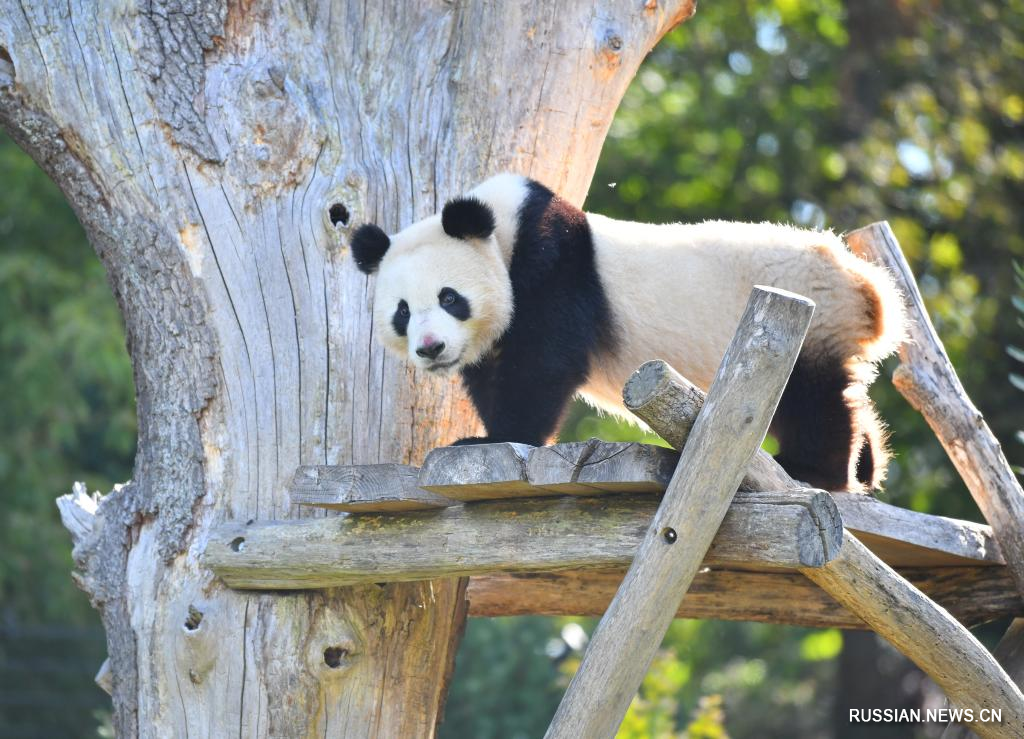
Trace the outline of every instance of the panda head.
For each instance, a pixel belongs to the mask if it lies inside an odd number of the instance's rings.
[[[511,322],[513,301],[509,274],[494,235],[495,219],[490,206],[472,196],[449,201],[441,213],[418,222],[390,237],[375,224],[365,224],[355,231],[350,245],[357,267],[366,274],[377,273],[374,307],[375,332],[387,347],[405,356],[416,366],[432,372],[447,373],[477,361],[492,347]]]

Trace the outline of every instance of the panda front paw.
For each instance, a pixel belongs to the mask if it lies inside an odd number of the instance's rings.
[[[492,443],[493,439],[486,437],[465,437],[454,442],[449,446],[462,446],[484,444]]]

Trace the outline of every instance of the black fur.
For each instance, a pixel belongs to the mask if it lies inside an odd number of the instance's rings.
[[[855,414],[843,392],[854,382],[841,359],[829,356],[809,357],[803,352],[798,359],[782,396],[770,429],[781,447],[776,459],[794,479],[828,490],[843,490],[849,488],[848,467],[854,448]]]
[[[474,197],[464,197],[449,201],[445,206],[442,212],[442,228],[450,236],[461,239],[472,238],[487,238],[492,234],[495,228],[495,218],[489,206]]]
[[[390,246],[390,240],[386,233],[375,224],[362,224],[354,233],[351,240],[351,248],[354,259],[359,269],[366,274],[373,274],[377,269],[380,262]]]
[[[439,305],[447,312],[455,318],[461,321],[466,321],[471,317],[472,313],[469,301],[460,293],[452,288],[446,287],[440,291],[438,298]]]
[[[406,337],[410,314],[408,306],[405,300],[400,300],[392,317],[392,326],[398,336]]]
[[[509,328],[483,360],[462,370],[463,380],[487,430],[487,437],[460,440],[460,444],[510,441],[542,445],[554,434],[571,397],[587,376],[594,351],[613,349],[615,342],[614,320],[596,268],[592,237],[584,213],[558,197],[540,183],[529,182],[527,196],[521,206],[510,271],[515,310]]]

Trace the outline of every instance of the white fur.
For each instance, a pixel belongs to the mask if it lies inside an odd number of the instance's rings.
[[[887,272],[852,255],[837,235],[768,223],[756,224],[713,221],[691,225],[657,225],[618,221],[597,214],[586,214],[593,236],[598,271],[615,319],[619,342],[614,353],[597,357],[582,395],[596,406],[633,420],[621,404],[621,388],[632,372],[647,359],[663,358],[698,386],[707,389],[737,325],[751,289],[756,284],[778,287],[810,297],[817,306],[804,348],[842,362],[870,381],[875,363],[893,352],[903,337],[902,301]],[[508,272],[518,226],[518,210],[527,193],[527,180],[519,175],[500,174],[484,182],[469,193],[493,208],[496,232],[488,239],[463,241],[445,235],[438,215],[413,224],[392,238],[392,245],[381,263],[375,302],[376,329],[387,345],[429,370],[454,361],[460,366],[477,361],[508,328],[513,309]],[[469,299],[473,317],[463,324],[437,306],[437,293],[446,286],[457,290]],[[444,354],[432,363],[416,356],[415,350],[426,332],[447,344]],[[390,323],[399,299],[407,300],[412,312],[407,337],[397,337]]]
[[[741,315],[754,284],[778,287],[807,296],[817,304],[805,345],[806,352],[828,356],[858,369],[867,379],[873,363],[893,352],[903,338],[902,302],[887,272],[854,256],[834,233],[810,231],[782,225],[713,221],[691,225],[654,225],[619,221],[588,213],[595,246],[598,270],[619,330],[620,343],[615,354],[601,357],[581,393],[599,407],[632,419],[621,404],[621,388],[632,372],[642,363],[653,358],[663,358],[694,383],[707,390]],[[881,326],[870,317],[875,307],[888,319]]]

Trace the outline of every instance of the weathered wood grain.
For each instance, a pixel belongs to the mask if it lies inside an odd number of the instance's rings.
[[[1019,686],[1024,682],[1024,618],[1016,618],[995,648],[993,655],[1014,682]],[[950,722],[943,733],[940,739],[969,739],[977,735],[964,726]]]
[[[527,460],[527,473],[529,481],[535,486],[557,494],[573,494],[590,495],[606,493],[660,493],[664,491],[673,473],[679,457],[673,450],[658,446],[631,442],[605,442],[594,438],[584,442],[570,442],[532,449]]]
[[[490,500],[506,498],[623,493],[663,492],[678,460],[678,454],[667,448],[629,442],[608,442],[592,439],[586,442],[573,442],[541,447],[512,443],[501,443],[439,448],[429,453],[419,474],[418,485],[423,489],[459,501]]]
[[[203,555],[203,562],[234,589],[308,589],[367,583],[407,581],[498,572],[524,572],[629,565],[657,509],[659,501],[649,496],[618,495],[601,497],[565,497],[557,499],[498,500],[431,511],[377,515],[366,514],[299,521],[225,524],[215,530]],[[707,554],[707,565],[790,568],[819,566],[833,556],[841,539],[841,522],[831,497],[820,491],[788,491],[781,493],[743,493],[737,496]]]
[[[843,517],[844,526],[874,553],[885,561],[896,566],[947,566],[974,562],[994,565],[1006,564],[990,526],[973,522],[922,513],[891,505],[859,493],[834,493],[833,497]]]
[[[708,567],[700,569],[675,614],[679,618],[690,618],[753,621],[821,628],[866,629],[868,625],[804,576],[788,572],[747,571]],[[527,573],[504,573],[473,577],[468,588],[469,616],[486,617],[529,615],[571,616],[602,616],[624,577],[626,568]],[[907,568],[899,573],[966,626],[971,627],[1010,616],[1024,616],[1024,601],[1013,587],[1013,582],[1005,567],[969,566],[965,567]]]
[[[454,501],[418,487],[419,468],[408,465],[386,464],[331,466],[324,465],[299,466],[288,489],[293,503],[349,512],[379,512],[433,509],[455,505]]]
[[[546,734],[551,739],[583,736],[596,738],[613,737],[684,595],[727,512],[750,459],[761,443],[801,347],[815,305],[805,298],[770,288],[755,287],[688,439],[671,482],[623,582],[599,624]]]
[[[418,481],[421,488],[455,500],[466,501],[501,498],[534,497],[547,494],[530,483],[527,474],[527,458],[534,447],[524,444],[503,442],[475,445],[440,447],[429,452],[420,471]]]
[[[507,481],[494,485],[494,473],[483,465],[453,465],[462,470],[457,483],[470,489],[455,494],[476,500],[492,500],[522,497],[528,490],[530,497],[565,495],[595,495],[620,492],[663,493],[679,456],[675,451],[661,447],[634,443],[590,441],[530,449],[526,456],[526,479],[518,481],[509,495]],[[973,562],[993,564],[1005,563],[989,526],[916,512],[887,504],[873,497],[852,493],[838,493],[834,495],[845,526],[882,559],[895,567],[918,566],[953,566]],[[304,487],[292,496],[298,502],[356,512],[385,512],[395,510],[424,510],[462,503],[418,488],[416,467],[384,464],[329,467],[301,468],[296,477]],[[789,477],[783,479],[783,488],[799,489]],[[463,447],[445,453],[457,457]],[[320,476],[314,481],[308,480],[311,473]]]
[[[924,417],[940,441],[993,530],[1020,591],[1024,594],[1024,490],[1003,454],[1000,444],[965,391],[931,321],[910,268],[888,223],[879,222],[849,233],[846,238],[852,250],[862,257],[883,264],[893,273],[903,294],[908,319],[908,339],[899,350],[900,364],[893,377],[894,385]]]
[[[976,710],[986,708],[1003,710],[1003,724],[973,722],[970,727],[984,738],[1016,739],[1024,735],[1024,695],[991,655],[968,630],[943,609],[875,556],[849,532],[845,532],[842,547],[837,557],[823,567],[804,571],[807,577],[820,586],[918,665],[940,686],[955,706]]]

